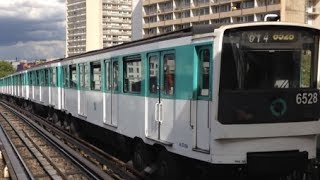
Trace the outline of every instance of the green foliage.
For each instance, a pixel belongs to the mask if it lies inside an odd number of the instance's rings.
[[[311,79],[311,53],[306,53],[308,54],[302,54],[301,71],[301,81],[302,87],[309,87],[311,82],[310,83]]]
[[[4,61],[0,61],[0,78],[1,78],[8,75],[13,74],[15,71],[13,67],[10,62]]]

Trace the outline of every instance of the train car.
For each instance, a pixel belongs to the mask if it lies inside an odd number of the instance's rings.
[[[213,171],[217,174],[228,175],[229,169],[239,174],[257,175],[262,174],[289,175],[295,172],[306,172],[312,160],[316,158],[316,135],[320,133],[320,121],[318,80],[319,38],[319,29],[306,25],[277,22],[261,22],[220,26],[203,26],[193,27],[162,35],[128,43],[63,59],[27,70],[25,88],[30,90],[28,100],[32,107],[41,104],[41,98],[48,99],[42,105],[48,112],[49,120],[76,133],[85,133],[130,155],[134,166],[140,171],[156,162],[160,177],[179,177],[179,168],[203,171],[222,167],[223,171]],[[2,88],[11,87],[8,78],[3,78]],[[9,91],[2,90],[2,94],[13,95]]]

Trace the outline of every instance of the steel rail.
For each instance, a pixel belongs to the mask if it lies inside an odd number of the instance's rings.
[[[63,143],[57,138],[48,132],[46,131],[32,120],[26,116],[22,114],[13,108],[2,102],[0,104],[1,104],[17,116],[24,120],[28,124],[43,137],[54,146],[67,157],[88,175],[91,176],[91,179],[113,179],[103,171],[95,166],[87,160],[81,156],[76,152],[74,150],[67,146]]]
[[[2,131],[10,145],[12,149],[12,151],[15,155],[19,161],[23,169],[24,169],[26,178],[31,179],[29,180],[34,180],[33,174],[32,173],[28,167],[25,163],[22,157],[12,141],[11,140],[8,134],[4,129],[3,125],[1,124],[0,123],[1,129]],[[5,116],[4,117],[2,113],[0,113],[0,116],[6,120],[7,120]],[[15,129],[12,128],[15,133],[17,133]]]
[[[148,177],[143,173],[141,173],[136,170],[132,167],[125,163],[119,160],[113,156],[90,144],[85,141],[75,137],[66,132],[60,128],[58,128],[51,123],[47,122],[44,118],[37,116],[19,107],[14,106],[10,104],[10,105],[16,109],[18,109],[24,114],[32,117],[32,119],[42,123],[47,129],[50,129],[54,131],[54,133],[68,142],[80,149],[92,158],[99,162],[101,165],[105,165],[115,173],[115,177],[111,174],[109,175],[114,178],[119,179],[118,175],[122,176],[121,177],[120,179],[136,180],[141,179],[148,179]]]

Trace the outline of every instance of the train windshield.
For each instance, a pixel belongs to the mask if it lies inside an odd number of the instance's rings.
[[[307,121],[314,121],[320,119],[320,102],[318,98],[320,94],[317,88],[318,56],[319,36],[319,32],[313,29],[298,27],[276,26],[259,26],[257,27],[249,27],[226,30],[224,35],[221,59],[221,67],[218,117],[219,121],[225,124],[264,123]],[[303,102],[299,99],[303,98]]]
[[[285,27],[280,29],[275,27],[252,27],[250,28],[243,28],[227,30],[224,35],[221,64],[221,78],[220,85],[222,89],[227,89],[231,90],[252,89],[296,88],[315,88],[317,83],[316,79],[317,75],[317,55],[319,38],[313,30],[302,28]]]

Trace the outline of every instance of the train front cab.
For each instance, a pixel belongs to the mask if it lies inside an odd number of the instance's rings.
[[[295,171],[306,172],[308,160],[316,158],[316,134],[320,134],[320,111],[319,92],[317,88],[319,41],[319,30],[305,27],[296,27],[288,25],[280,26],[276,23],[271,26],[259,26],[239,27],[235,25],[229,29],[223,29],[218,36],[223,44],[216,47],[217,52],[221,52],[221,56],[216,56],[221,68],[214,76],[219,78],[219,90],[215,95],[219,99],[215,103],[217,120],[213,121],[212,132],[213,142],[212,146],[213,154],[213,164],[240,164],[245,165],[248,172],[253,175],[270,174],[287,174]]]

